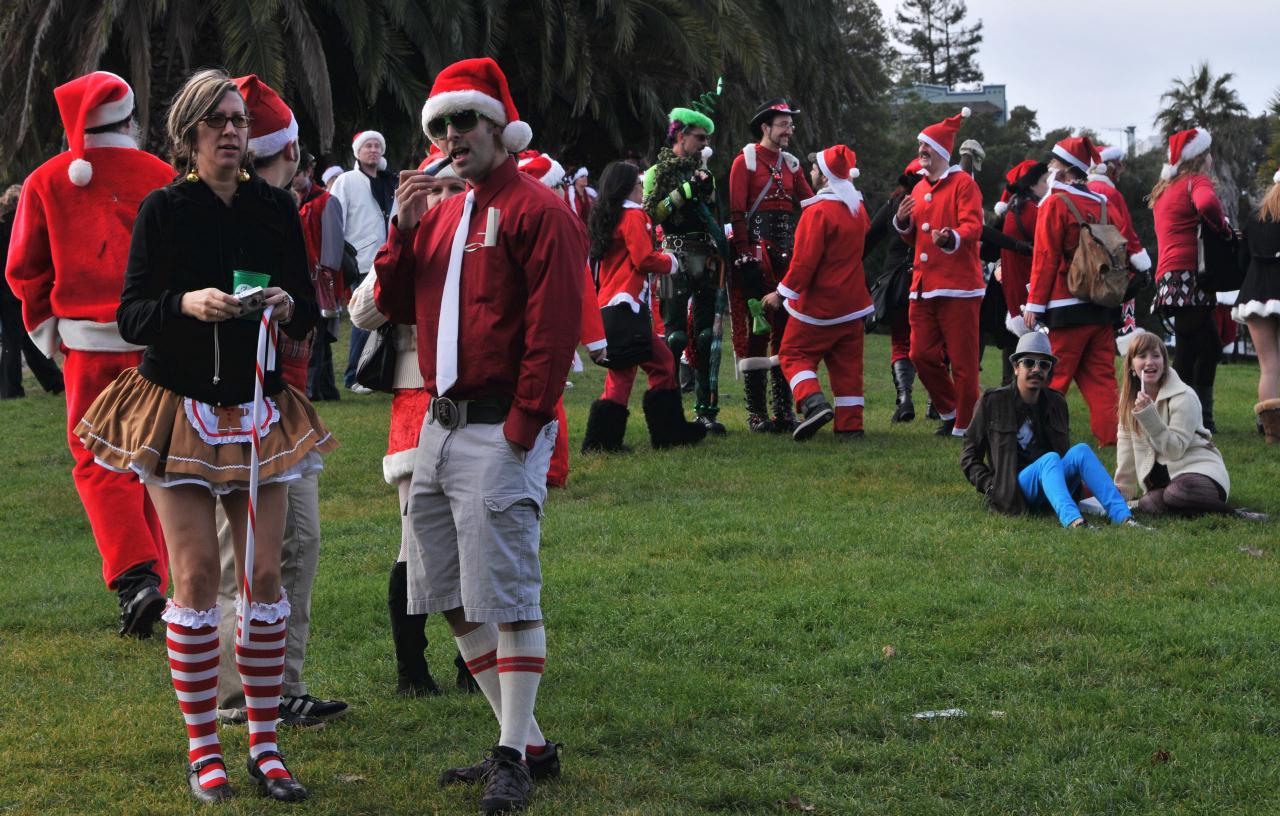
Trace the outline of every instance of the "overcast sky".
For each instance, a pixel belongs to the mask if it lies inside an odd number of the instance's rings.
[[[977,58],[987,84],[1005,84],[1010,108],[1020,104],[1037,111],[1041,129],[1090,126],[1105,140],[1118,142],[1124,135],[1108,128],[1136,125],[1139,140],[1154,132],[1152,122],[1162,94],[1176,77],[1190,78],[1194,64],[1207,59],[1215,76],[1228,71],[1236,74],[1232,84],[1251,113],[1260,114],[1280,85],[1280,3],[1275,0],[1223,0],[1214,4],[1181,0],[1097,0],[1069,3],[1039,0],[967,0],[970,20],[982,19],[985,37]],[[898,0],[877,0],[889,24],[895,24]]]

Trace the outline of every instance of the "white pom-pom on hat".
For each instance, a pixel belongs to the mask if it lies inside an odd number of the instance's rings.
[[[859,169],[855,167],[849,172],[848,177],[851,181],[852,180],[859,178],[861,174]]]
[[[962,118],[967,118],[971,116],[972,112],[971,108],[966,106],[962,107],[961,114]]]
[[[507,123],[504,127],[501,136],[504,147],[510,152],[520,152],[528,146],[532,139],[532,131],[530,126],[522,120],[516,120]]]
[[[84,187],[88,185],[92,178],[93,172],[91,163],[83,159],[74,159],[70,164],[68,168],[68,174],[69,178],[73,184],[79,187]]]
[[[1273,175],[1273,182],[1279,184],[1280,184],[1280,170],[1276,170],[1278,171]]]
[[[1008,203],[1004,201],[999,201],[994,206],[994,211],[997,216],[1003,216],[1007,211],[1009,207]]]

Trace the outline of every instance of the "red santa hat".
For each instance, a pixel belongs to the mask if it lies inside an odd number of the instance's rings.
[[[962,108],[959,114],[949,117],[940,122],[925,128],[918,135],[918,140],[930,146],[934,151],[939,153],[945,161],[950,161],[955,139],[963,120],[971,115],[971,109],[967,106]]]
[[[1097,145],[1099,157],[1097,166],[1101,167],[1107,163],[1123,161],[1125,155],[1125,149],[1119,146],[1107,146]]]
[[[1011,187],[1027,175],[1031,171],[1040,163],[1033,160],[1024,160],[1009,170],[1005,175],[1006,185],[999,200],[994,207],[994,211],[997,216],[1003,216],[1008,209]]]
[[[557,188],[565,177],[565,171],[562,165],[547,154],[534,151],[526,151],[519,156],[518,169],[536,178],[549,188]]]
[[[338,176],[345,172],[341,166],[337,165],[332,165],[324,171],[321,178],[323,183],[326,187]]]
[[[924,171],[921,163],[918,157],[914,157],[904,168],[903,175],[909,176],[922,174]]]
[[[1161,170],[1161,178],[1167,180],[1174,178],[1182,161],[1192,159],[1206,152],[1212,144],[1211,134],[1205,129],[1198,127],[1178,132],[1169,137],[1168,161]]]
[[[67,136],[68,146],[73,159],[68,168],[68,175],[73,184],[80,187],[88,186],[92,178],[92,166],[85,158],[85,130],[125,121],[134,111],[134,94],[127,82],[113,72],[95,71],[55,88],[54,93]]]
[[[453,178],[458,178],[448,158],[433,144],[428,154],[420,164],[418,169],[427,173],[438,179]]]
[[[1087,136],[1069,137],[1060,141],[1053,147],[1051,152],[1054,157],[1078,169],[1085,174],[1089,173],[1089,168],[1098,162],[1098,150]]]
[[[510,152],[516,153],[526,148],[532,139],[532,131],[528,124],[521,120],[509,90],[507,78],[495,61],[487,57],[462,60],[447,67],[437,76],[421,114],[421,125],[425,134],[428,122],[438,117],[465,111],[475,111],[500,126],[503,146]]]
[[[233,80],[245,102],[246,109],[252,120],[248,147],[258,158],[273,156],[280,152],[289,144],[298,142],[298,124],[291,110],[274,90],[255,75],[251,74]]]
[[[836,145],[819,152],[815,158],[820,170],[827,180],[827,190],[845,204],[851,212],[856,214],[862,202],[862,195],[851,182],[861,175],[856,166],[856,152],[844,145]],[[811,203],[823,194],[807,200],[803,204]]]
[[[352,151],[358,160],[359,151],[362,145],[368,141],[375,140],[382,146],[383,154],[380,158],[378,164],[379,170],[385,170],[387,166],[385,155],[386,149],[386,140],[380,132],[373,130],[364,130],[355,135],[352,142]]]

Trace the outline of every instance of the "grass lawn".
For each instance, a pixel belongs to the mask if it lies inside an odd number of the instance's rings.
[[[530,814],[818,813],[823,814],[1271,814],[1280,812],[1276,527],[1220,518],[1155,521],[1153,533],[1104,528],[1068,533],[1049,516],[1011,519],[987,514],[958,469],[959,441],[934,438],[931,421],[893,427],[887,339],[868,341],[867,440],[838,445],[827,429],[809,444],[747,434],[739,383],[722,388],[728,437],[675,453],[650,451],[636,393],[627,456],[577,456],[589,402],[599,394],[602,370],[577,375],[567,398],[574,455],[569,488],[551,495],[542,532],[550,654],[537,714],[547,736],[564,744],[565,776],[538,789]],[[159,638],[144,642],[115,638],[116,603],[100,582],[100,563],[69,475],[62,403],[28,383],[29,399],[1,403],[0,539],[6,599],[0,606],[0,814],[197,813],[184,787],[185,741]],[[473,761],[497,736],[491,712],[480,697],[397,698],[385,603],[387,576],[400,537],[394,494],[380,476],[390,398],[345,396],[318,409],[342,442],[321,477],[323,543],[307,672],[313,693],[349,700],[351,714],[321,731],[282,734],[283,751],[314,799],[292,811],[319,814],[465,814],[475,812],[476,792],[434,787],[440,768]],[[1232,364],[1218,374],[1218,441],[1230,468],[1236,503],[1280,513],[1276,455],[1253,430],[1256,365]],[[221,730],[237,799],[217,813],[285,812],[252,796],[242,761],[248,741],[243,726]],[[440,682],[451,681],[454,648],[442,620],[432,617],[430,658]],[[1087,440],[1087,412],[1072,391],[1075,439]],[[915,711],[964,708],[964,718],[916,720]],[[999,378],[994,351],[986,359],[984,382]]]

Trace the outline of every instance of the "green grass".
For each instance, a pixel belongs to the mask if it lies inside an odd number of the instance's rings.
[[[723,387],[729,436],[686,451],[650,452],[636,394],[627,456],[579,457],[575,450],[603,372],[579,374],[567,398],[574,452],[569,488],[551,494],[542,534],[550,654],[537,714],[548,736],[565,743],[563,780],[539,787],[530,814],[782,813],[793,795],[823,814],[1268,814],[1280,811],[1275,759],[1280,743],[1275,527],[1227,519],[1159,520],[1153,533],[1105,528],[1070,534],[1048,516],[1011,519],[987,514],[958,469],[959,442],[932,437],[933,422],[892,427],[887,341],[868,340],[868,439],[841,446],[827,432],[805,445],[747,434],[738,383]],[[199,813],[184,790],[185,741],[159,642],[115,638],[115,601],[100,584],[100,564],[70,479],[61,399],[38,395],[1,405],[0,523],[6,598],[0,609],[0,813]],[[351,701],[350,716],[320,732],[283,734],[283,748],[314,799],[292,811],[319,814],[473,814],[475,792],[435,788],[438,770],[474,759],[497,736],[491,713],[479,697],[397,699],[385,607],[386,575],[399,543],[395,498],[380,476],[390,398],[381,395],[319,405],[342,444],[321,478],[323,544],[307,673],[314,692]],[[1223,366],[1218,379],[1219,437],[1239,503],[1280,512],[1276,456],[1253,430],[1254,364]],[[238,798],[219,813],[284,812],[248,794],[243,727],[222,730]],[[453,645],[440,619],[432,617],[430,659],[441,682],[452,678]],[[970,712],[967,718],[921,722],[912,713],[954,707]],[[1087,440],[1087,413],[1074,390],[1071,400],[1075,437]],[[990,353],[984,381],[1000,369]]]

